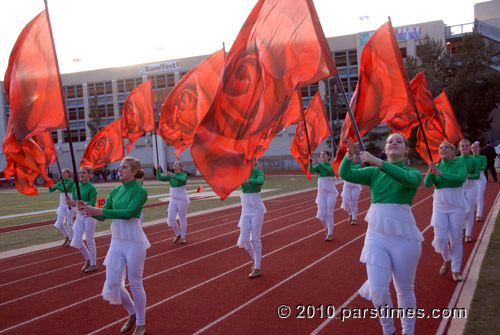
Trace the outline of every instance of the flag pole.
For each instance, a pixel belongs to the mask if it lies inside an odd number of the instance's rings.
[[[309,135],[308,136],[307,126],[307,122],[306,122],[304,109],[302,108],[301,112],[303,117],[304,127],[304,128],[306,135],[306,140],[308,145],[308,149],[309,157],[313,156],[312,155],[310,144]],[[310,99],[309,104],[311,103],[311,100]]]
[[[329,121],[331,133],[332,150],[332,154],[337,151],[336,148],[334,133],[334,125],[332,113],[332,98],[330,81],[331,77],[329,78],[328,79],[329,101]]]
[[[432,163],[433,161],[433,160],[429,145],[427,140],[423,126],[419,113],[418,109],[416,109],[417,118],[419,123],[420,129],[422,133],[427,150],[429,157],[431,161]]]
[[[348,112],[349,115],[357,138],[361,149],[361,151],[365,151],[364,145],[361,138],[358,128],[356,123],[349,103],[347,99],[343,85],[338,75],[337,76],[337,81],[347,106]]]
[[[68,138],[69,147],[72,161],[73,170],[75,174],[74,179],[75,179],[78,198],[78,200],[82,200],[79,185],[79,180],[78,173],[76,173],[76,166],[73,147],[72,142],[69,122],[64,92],[62,84],[62,80],[59,67],[57,55],[50,21],[50,17],[48,7],[47,0],[44,0],[46,17],[47,17],[48,26],[50,33],[51,41],[54,52],[55,61],[61,94],[64,111],[64,115],[67,128]]]
[[[59,171],[60,179],[62,182],[64,192],[66,197],[68,197],[68,195],[65,183],[64,184],[64,179],[62,177],[62,172],[60,167],[60,163],[59,162],[57,152],[56,155],[56,160],[58,171]],[[71,210],[71,205],[68,204],[69,209]]]

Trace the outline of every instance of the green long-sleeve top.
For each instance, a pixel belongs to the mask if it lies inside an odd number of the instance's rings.
[[[392,163],[383,160],[382,168],[372,166],[356,169],[352,169],[352,159],[347,159],[345,156],[339,168],[339,176],[346,181],[370,186],[371,198],[371,203],[387,203],[406,204],[411,205],[412,201],[421,182],[422,176],[419,170],[406,166],[403,161]]]
[[[475,179],[479,179],[480,175],[479,166],[479,162],[476,160],[470,155],[461,155],[456,158],[457,161],[462,163],[465,165],[468,176],[468,178],[473,180]]]
[[[135,179],[130,181],[114,188],[110,192],[103,207],[103,215],[94,217],[102,222],[105,219],[124,219],[139,218],[147,199],[148,194],[146,189],[142,186],[139,185]]]
[[[248,179],[248,183],[244,183],[241,185],[243,194],[244,193],[256,193],[261,192],[261,188],[264,182],[264,172],[260,170],[253,168],[251,174]]]
[[[63,181],[67,192],[71,192],[72,188],[74,184],[74,180],[71,178],[67,178],[58,182],[56,185],[52,186],[49,187],[49,192],[53,192],[56,190],[60,190],[58,191],[64,192]]]
[[[156,170],[156,176],[158,181],[169,181],[171,187],[178,187],[185,186],[187,182],[187,174],[184,172],[177,172],[172,174],[172,176],[165,175],[161,175],[161,174],[160,170]]]
[[[479,163],[479,170],[482,171],[486,170],[487,166],[487,160],[486,156],[478,154],[476,155],[474,155],[473,158],[477,160]]]
[[[310,161],[309,164],[309,171],[312,172],[316,172],[318,173],[318,177],[335,177],[335,175],[330,162],[323,162],[319,164],[313,165],[312,161]]]
[[[95,186],[88,181],[79,183],[81,198],[87,205],[92,206],[92,207],[96,205],[97,195],[97,190]],[[73,185],[72,192],[72,199],[74,200],[78,200],[78,195],[76,185]]]
[[[442,176],[435,175],[427,173],[424,179],[424,186],[430,188],[434,183],[435,189],[450,188],[461,188],[467,177],[466,167],[461,163],[454,160],[455,159],[451,159],[447,161],[442,160],[435,166],[442,172]]]

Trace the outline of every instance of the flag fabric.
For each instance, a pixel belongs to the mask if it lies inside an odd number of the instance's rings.
[[[199,122],[208,111],[213,101],[224,63],[225,53],[223,48],[211,55],[184,75],[167,97],[162,108],[159,125],[157,132],[165,141],[175,147],[175,153],[178,159],[180,159],[180,153],[190,146],[192,142],[195,129]]]
[[[9,123],[16,141],[19,145],[23,140],[44,132],[66,127],[65,113],[62,96],[55,51],[53,47],[47,16],[45,10],[37,16],[23,29],[16,42],[11,53],[4,80],[4,88],[10,108]]]
[[[441,119],[437,112],[431,116],[422,121],[422,127],[418,127],[416,150],[423,159],[429,164],[431,161],[436,162],[439,160],[439,148],[441,143],[446,140],[446,135],[444,131]],[[432,157],[429,157],[429,153],[427,147],[425,143],[426,138],[427,142]],[[425,132],[425,139],[423,137],[422,128]]]
[[[416,105],[410,86],[391,22],[389,21],[380,27],[370,38],[363,48],[360,59],[359,79],[350,104],[361,137],[365,135],[368,131],[396,117],[409,113],[414,113]],[[341,132],[339,147],[335,159],[331,165],[337,174],[339,165],[345,154],[347,148],[346,144],[348,139],[353,138],[356,142],[355,133],[349,115],[345,119]]]
[[[129,140],[126,146],[127,150],[127,153],[130,153],[134,142],[146,132],[153,131],[155,127],[154,121],[152,91],[151,80],[148,80],[132,90],[124,102],[122,114],[122,128],[123,126],[122,136]]]
[[[443,89],[442,93],[435,98],[434,101],[438,114],[443,124],[444,130],[448,139],[449,143],[455,144],[459,142],[463,137],[460,127],[457,121],[451,105],[448,98],[445,90]]]
[[[89,166],[96,169],[110,163],[120,160],[124,157],[124,151],[122,133],[122,119],[119,118],[101,129],[91,140],[88,144],[86,149],[80,162],[80,167],[85,166]]]
[[[419,125],[417,113],[418,111],[422,122],[428,118],[433,116],[435,110],[435,106],[431,91],[430,90],[424,72],[420,72],[411,80],[410,85],[416,102],[417,110],[415,113],[407,113],[394,118],[386,122],[393,132],[397,132],[402,134],[406,137],[409,138],[411,134],[411,130],[415,127]]]
[[[32,138],[25,138],[18,145],[12,128],[8,128],[3,144],[3,152],[5,153],[7,163],[4,172],[6,178],[14,177],[15,181],[15,185],[18,191],[26,195],[37,195],[37,189],[35,185],[36,178],[40,175],[46,180],[45,186],[49,186],[53,184],[53,180],[46,175],[46,170],[55,160],[56,154],[50,132],[39,134]]]
[[[196,128],[191,149],[192,155],[198,169],[217,194],[223,200],[250,175],[253,159],[258,145],[269,128],[275,128],[282,114],[286,111],[293,94],[300,88],[336,74],[337,70],[317,16],[312,0],[259,0],[250,14],[238,35],[227,57],[212,106]]]
[[[305,123],[303,119],[297,126],[295,136],[290,146],[291,153],[298,163],[301,169],[305,172],[308,179],[311,180],[311,174],[309,170],[309,161],[311,155],[326,137],[331,134],[331,130],[319,91],[315,95],[304,113]],[[306,138],[306,127],[308,136]]]
[[[301,92],[297,91],[293,96],[285,112],[281,115],[279,117],[278,121],[264,133],[259,143],[256,148],[255,155],[257,159],[260,159],[264,153],[268,148],[272,140],[276,134],[288,127],[299,122],[303,118],[302,114],[303,108]]]

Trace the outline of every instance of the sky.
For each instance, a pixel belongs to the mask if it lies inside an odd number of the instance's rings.
[[[224,42],[227,52],[247,17],[258,0],[47,0],[61,74],[96,69],[148,63],[194,56],[211,54],[222,47]],[[447,25],[456,25],[470,23],[474,21],[474,4],[484,1],[472,0],[425,0],[415,1],[393,0],[313,0],[326,38],[375,30],[386,22],[389,15],[394,27],[437,20],[441,20]],[[44,9],[44,0],[1,0],[0,5],[0,77],[2,82],[13,45],[25,25]]]

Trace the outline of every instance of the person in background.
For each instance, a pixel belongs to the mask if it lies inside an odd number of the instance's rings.
[[[54,226],[60,230],[66,238],[61,246],[69,246],[74,234],[73,225],[73,217],[75,208],[67,205],[66,198],[65,190],[68,196],[71,196],[71,192],[74,182],[72,178],[72,173],[70,169],[65,168],[61,170],[62,175],[62,179],[54,186],[49,186],[49,192],[53,192],[57,190],[61,192],[59,206],[57,210],[57,218]],[[65,220],[67,224],[67,230],[64,225]]]
[[[101,221],[105,219],[112,219],[111,228],[112,235],[110,247],[104,261],[106,268],[106,278],[102,293],[103,298],[113,304],[120,304],[125,308],[129,315],[128,319],[121,329],[121,333],[126,333],[136,324],[134,335],[144,335],[146,331],[145,319],[146,309],[146,295],[143,285],[143,274],[146,255],[146,250],[150,247],[150,243],[141,226],[139,218],[147,199],[147,190],[136,182],[145,175],[140,161],[132,157],[125,157],[122,161],[119,168],[119,174],[122,185],[113,188],[110,192],[102,209],[89,206],[82,201],[78,201],[78,209],[84,216],[92,216]],[[133,301],[125,286],[125,273],[127,269],[130,287],[133,297]]]
[[[93,272],[97,270],[96,259],[96,245],[94,237],[96,226],[96,219],[92,217],[86,217],[78,210],[74,228],[74,237],[69,245],[79,250],[85,259],[85,263],[82,269],[83,272],[88,273]],[[97,198],[97,190],[95,186],[89,182],[93,174],[93,169],[89,166],[81,166],[79,173],[79,185],[81,200],[84,203],[89,206],[95,206]],[[72,199],[78,199],[78,195],[76,185],[73,185],[72,192],[72,197],[67,197],[65,201],[74,208],[77,206],[77,201]],[[83,235],[85,232],[87,245],[86,247],[83,241]]]
[[[466,213],[464,225],[465,229],[464,238],[465,242],[472,242],[472,232],[474,221],[474,206],[477,196],[477,190],[476,183],[479,178],[479,162],[472,157],[471,152],[471,145],[470,141],[466,139],[462,139],[459,143],[459,150],[461,154],[456,160],[464,164],[466,168],[467,175],[467,179],[463,185],[462,189],[464,193],[469,209]]]
[[[182,244],[186,243],[187,221],[187,212],[190,201],[186,191],[187,178],[187,174],[184,172],[182,163],[179,160],[173,163],[173,172],[167,171],[165,175],[161,175],[161,166],[158,164],[156,171],[156,176],[158,181],[166,181],[170,182],[170,197],[171,199],[168,208],[167,224],[173,229],[176,236],[175,236],[172,243],[177,243],[180,239]],[[177,215],[179,215],[180,221],[180,230],[176,220]]]
[[[497,156],[495,149],[491,144],[491,141],[487,141],[485,147],[481,150],[481,154],[487,157],[487,167],[485,171],[484,172],[487,182],[488,180],[488,171],[490,172],[495,182],[497,181],[497,175],[495,167],[495,160]]]
[[[238,226],[240,229],[240,234],[236,245],[247,250],[253,260],[252,270],[248,277],[251,279],[261,276],[261,264],[262,252],[261,233],[263,224],[264,216],[266,209],[261,198],[261,189],[264,182],[264,174],[262,170],[257,169],[258,163],[256,157],[254,157],[253,166],[251,173],[246,182],[241,185],[242,189],[241,198],[242,210]]]
[[[480,142],[477,141],[472,144],[471,148],[473,154],[473,158],[477,160],[479,164],[479,178],[476,183],[477,195],[475,204],[476,212],[476,221],[481,223],[484,206],[484,194],[487,182],[486,178],[487,158],[480,154],[481,149]]]
[[[338,191],[335,185],[335,175],[330,162],[331,156],[329,152],[323,149],[320,153],[321,164],[315,157],[315,165],[313,165],[311,158],[309,165],[309,172],[318,172],[318,190],[316,199],[316,203],[318,208],[316,217],[320,220],[326,232],[325,241],[333,241],[332,237],[334,228],[334,212]]]
[[[353,225],[357,224],[358,204],[360,193],[362,186],[359,184],[351,183],[347,181],[343,181],[343,189],[341,194],[342,200],[341,208],[345,210],[349,215],[349,222]],[[354,162],[350,168],[355,169],[360,168],[360,164],[357,164],[357,159],[355,155],[353,159]]]
[[[407,140],[402,134],[394,133],[387,138],[385,148],[387,156],[387,162],[365,151],[359,152],[361,163],[366,163],[371,166],[356,169],[352,169],[352,158],[358,151],[358,145],[349,139],[347,153],[342,162],[339,169],[339,175],[342,179],[352,182],[370,186],[371,198],[371,206],[365,218],[368,225],[360,261],[366,264],[368,279],[358,291],[362,297],[371,300],[378,311],[379,319],[383,329],[383,334],[395,334],[394,321],[390,313],[393,307],[389,286],[392,278],[397,295],[398,307],[404,311],[415,311],[417,307],[414,289],[414,284],[418,262],[421,254],[421,244],[423,237],[417,226],[411,210],[411,205],[422,178],[420,171],[405,165],[405,159],[409,151],[409,145]],[[402,328],[402,334],[413,335],[416,321],[414,312],[410,315],[405,313],[401,318]]]
[[[431,224],[434,228],[434,239],[432,244],[436,251],[442,255],[444,261],[438,273],[443,276],[447,274],[451,266],[452,269],[452,276],[455,281],[461,281],[462,277],[460,273],[463,251],[462,240],[462,229],[466,210],[471,210],[468,206],[461,188],[466,179],[467,174],[465,166],[461,163],[455,160],[455,149],[453,145],[446,141],[441,143],[439,149],[440,159],[439,163],[429,163],[429,168],[424,180],[424,186],[429,188],[434,185],[433,204],[433,211],[431,220]]]

